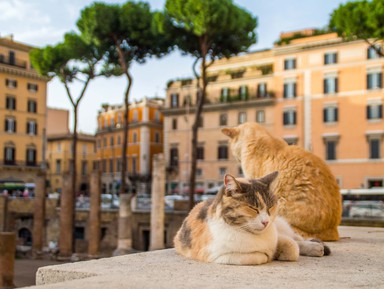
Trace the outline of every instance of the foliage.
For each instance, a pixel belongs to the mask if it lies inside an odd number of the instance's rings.
[[[313,34],[310,35],[301,33],[299,32],[293,34],[292,36],[288,37],[283,37],[273,43],[278,46],[291,44],[289,43],[292,41],[298,39],[320,35],[326,34],[332,32],[327,28],[323,28],[325,29],[315,29],[313,33]]]
[[[363,1],[349,2],[342,4],[332,12],[329,24],[330,28],[341,36],[346,39],[354,39],[356,38],[363,39],[369,43],[373,48],[376,41],[384,39],[384,0],[375,0],[369,1],[365,0]],[[376,51],[382,55],[378,48]]]
[[[256,35],[255,30],[257,23],[256,18],[246,11],[239,7],[233,4],[232,0],[167,0],[165,6],[165,14],[163,19],[159,23],[161,31],[170,38],[174,39],[174,43],[182,52],[194,56],[193,72],[197,80],[196,83],[198,92],[196,95],[196,107],[194,121],[192,129],[191,149],[192,153],[189,185],[190,191],[190,208],[194,206],[195,175],[197,164],[197,157],[198,129],[204,104],[206,103],[206,88],[210,79],[207,75],[207,68],[214,63],[215,59],[231,56],[246,50],[256,41]],[[199,61],[201,62],[201,76],[196,70],[196,66]]]

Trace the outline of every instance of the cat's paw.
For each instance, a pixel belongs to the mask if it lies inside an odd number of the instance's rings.
[[[325,255],[329,255],[330,251],[329,247],[325,246],[321,241],[315,239],[311,240],[310,240],[298,242],[300,247],[300,255],[314,257],[321,257]]]
[[[288,246],[285,246],[279,250],[278,255],[277,253],[276,259],[282,261],[297,261],[297,260],[299,256],[299,248],[296,243],[290,243],[292,244],[288,244]]]
[[[324,249],[324,254],[322,255],[327,256],[331,254],[331,251],[329,247],[324,243],[321,240],[317,239],[312,239],[309,241],[319,243],[323,245]]]

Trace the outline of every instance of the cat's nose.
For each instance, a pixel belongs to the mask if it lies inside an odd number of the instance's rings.
[[[264,220],[260,222],[264,225],[265,228],[269,223],[269,221],[268,220]]]

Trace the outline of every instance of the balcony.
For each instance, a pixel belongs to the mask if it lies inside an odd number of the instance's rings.
[[[25,69],[27,68],[27,63],[26,61],[15,58],[13,58],[7,57],[1,54],[0,55],[0,64],[4,64],[20,68]]]
[[[39,168],[41,165],[41,163],[35,162],[17,161],[13,161],[1,160],[0,163],[0,167],[7,168],[30,168],[34,169],[35,168]]]

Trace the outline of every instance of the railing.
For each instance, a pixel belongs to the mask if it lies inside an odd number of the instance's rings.
[[[40,167],[41,163],[35,162],[17,161],[9,161],[3,160],[1,161],[0,162],[0,166],[11,167],[31,167],[33,168]]]
[[[15,58],[14,57],[12,61],[11,58],[5,56],[0,54],[0,63],[8,65],[15,66],[17,67],[26,69],[27,67],[27,63],[26,61]]]

